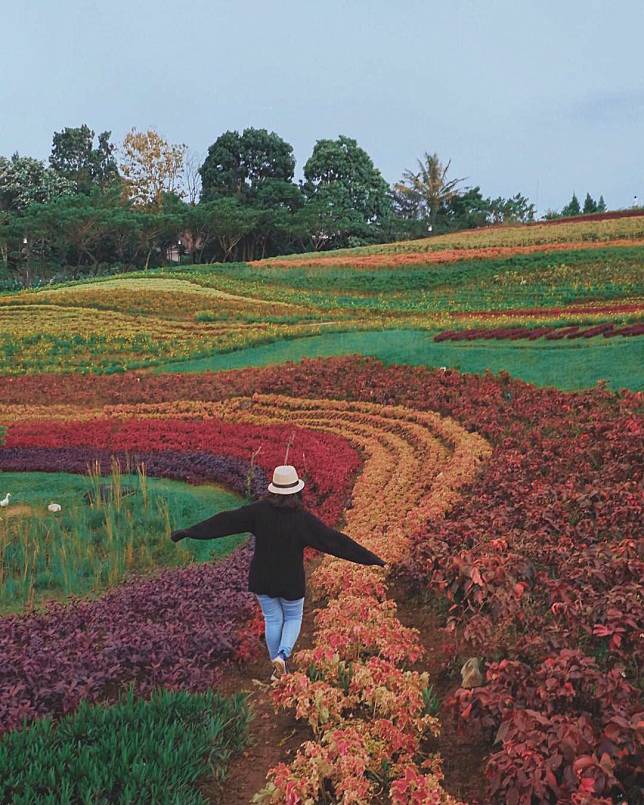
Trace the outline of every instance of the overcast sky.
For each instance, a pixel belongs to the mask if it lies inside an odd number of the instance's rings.
[[[221,131],[254,126],[276,131],[294,146],[299,172],[317,139],[343,134],[354,137],[367,150],[388,181],[395,181],[426,150],[452,160],[452,174],[479,185],[485,195],[527,194],[541,210],[561,207],[572,194],[603,194],[610,209],[632,205],[634,194],[644,200],[644,0],[261,0],[0,0],[0,153],[48,157],[53,131],[86,123],[97,132],[108,128],[118,142],[131,127],[154,127],[172,142],[183,142],[202,157]]]

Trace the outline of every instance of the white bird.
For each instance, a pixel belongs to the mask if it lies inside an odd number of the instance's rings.
[[[440,369],[442,372],[446,372],[447,371],[447,367],[445,366],[441,366]]]
[[[51,502],[47,507],[50,512],[57,512],[61,511],[62,506],[59,504]]]
[[[8,507],[11,496],[11,493],[7,493],[5,497],[0,502],[0,507]]]

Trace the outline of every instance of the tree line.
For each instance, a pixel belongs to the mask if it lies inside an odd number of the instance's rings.
[[[108,130],[97,135],[86,124],[54,133],[49,162],[22,156],[0,157],[0,271],[24,285],[43,279],[70,277],[177,262],[246,261],[289,252],[312,251],[427,236],[436,233],[497,223],[533,221],[535,208],[520,192],[510,198],[484,198],[479,186],[467,186],[464,179],[450,178],[450,162],[443,163],[437,154],[425,153],[414,169],[405,171],[399,182],[389,186],[365,150],[349,136],[318,140],[303,168],[303,179],[296,182],[294,148],[276,133],[254,128],[224,132],[215,140],[202,162],[182,144],[171,144],[157,132],[131,130],[117,148]]]
[[[548,221],[557,218],[606,212],[607,208],[602,194],[597,201],[588,193],[587,193],[582,207],[576,193],[573,192],[570,202],[564,206],[560,212],[548,210],[544,216]]]

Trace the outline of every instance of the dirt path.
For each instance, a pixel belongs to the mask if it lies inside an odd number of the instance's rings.
[[[217,805],[248,805],[255,793],[264,787],[268,770],[281,762],[290,762],[301,744],[313,736],[307,723],[296,721],[290,712],[276,710],[269,698],[271,666],[267,653],[259,659],[226,671],[224,678],[217,690],[228,695],[239,692],[247,692],[254,716],[250,726],[250,738],[246,750],[231,761],[224,785],[204,785],[202,790],[209,800]],[[295,650],[312,647],[315,606],[307,590],[301,631]],[[321,560],[317,558],[306,565],[308,577]]]
[[[217,689],[223,693],[247,692],[254,714],[250,729],[249,744],[243,753],[232,760],[225,782],[220,786],[209,781],[200,788],[213,805],[249,805],[254,794],[264,786],[268,770],[280,762],[290,763],[301,743],[313,737],[307,724],[297,722],[290,712],[276,711],[269,698],[271,666],[266,656],[256,661],[228,669],[222,682]],[[450,794],[472,805],[485,802],[483,768],[489,746],[478,738],[458,733],[446,713],[442,711],[440,715],[443,728],[440,738],[432,741],[428,748],[442,756],[445,776],[444,787]],[[397,602],[399,619],[403,625],[418,628],[426,655],[410,670],[429,671],[430,681],[442,704],[459,683],[447,675],[440,652],[443,636],[436,626],[436,617],[429,609],[418,606],[400,586],[392,585],[389,589],[391,598]],[[313,640],[315,605],[307,592],[302,629],[295,649],[311,648]],[[307,577],[321,560],[317,559],[307,566]]]
[[[398,618],[404,626],[418,628],[425,655],[415,666],[409,666],[411,670],[428,671],[431,684],[441,704],[440,718],[442,730],[441,735],[430,743],[430,751],[437,752],[443,759],[444,782],[443,787],[453,796],[472,805],[486,802],[484,772],[485,759],[490,751],[488,742],[471,733],[459,732],[444,706],[448,696],[459,687],[460,675],[454,676],[449,674],[441,650],[441,644],[445,641],[444,633],[439,630],[437,614],[411,599],[406,590],[400,585],[389,586],[389,597],[395,601],[398,607]]]
[[[212,404],[207,408],[222,418],[264,424],[286,420],[304,427],[341,434],[362,450],[365,463],[353,489],[352,504],[345,512],[344,527],[364,544],[378,546],[378,553],[393,567],[406,553],[405,533],[458,498],[463,480],[476,472],[479,463],[491,450],[479,436],[462,431],[458,426],[430,412],[418,412],[410,409],[340,401],[303,400],[275,395],[254,395],[252,400],[237,400],[224,404]],[[251,731],[252,744],[232,766],[228,781],[211,800],[227,805],[247,804],[264,784],[267,770],[282,761],[289,762],[302,741],[311,737],[310,732],[296,723],[288,713],[274,713],[269,696],[270,688],[259,680],[227,676],[222,689],[226,692],[249,690],[256,715]],[[479,800],[483,747],[456,735],[450,721],[446,719],[442,738],[424,741],[421,752],[444,754],[447,790],[473,803]],[[413,670],[428,670],[439,699],[461,682],[443,674],[440,648],[445,639],[434,617],[395,585],[391,578],[380,595],[398,603],[397,623],[417,627],[426,656]],[[341,607],[345,595],[350,599],[357,577],[335,565],[330,587],[316,581],[315,563],[306,566],[312,591],[334,589]],[[306,617],[297,649],[313,644],[314,603],[307,596]],[[265,681],[270,669],[267,664],[244,669],[244,674],[261,672]],[[399,475],[392,480],[390,467],[400,467]]]

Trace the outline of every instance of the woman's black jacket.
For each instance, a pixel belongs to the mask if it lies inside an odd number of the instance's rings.
[[[343,533],[329,527],[305,509],[287,509],[274,506],[268,500],[261,500],[237,509],[221,512],[191,527],[173,532],[172,537],[173,541],[188,537],[198,539],[211,539],[234,534],[249,532],[255,536],[255,548],[249,571],[249,591],[256,593],[293,600],[305,597],[305,578],[303,554],[304,547],[312,547],[322,552],[360,564],[384,566],[384,561]]]

